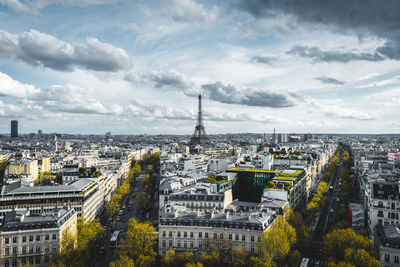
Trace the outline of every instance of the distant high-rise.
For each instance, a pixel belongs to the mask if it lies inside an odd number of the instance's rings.
[[[190,142],[191,145],[195,145],[199,144],[208,143],[209,141],[208,137],[207,137],[203,123],[202,112],[202,104],[201,106],[202,97],[200,93],[198,97],[199,101],[198,108],[198,113],[197,124],[195,128],[195,130]]]
[[[11,138],[18,138],[18,121],[16,120],[11,120]]]

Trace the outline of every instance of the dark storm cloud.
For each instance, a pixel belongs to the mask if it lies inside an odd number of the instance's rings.
[[[349,52],[327,51],[323,51],[317,47],[298,46],[294,46],[291,50],[287,52],[287,53],[304,57],[310,58],[316,62],[336,62],[347,63],[351,61],[359,60],[368,61],[381,61],[386,58],[377,53],[353,53]]]
[[[379,1],[373,0],[338,0],[334,1],[328,0],[321,0],[317,1],[311,0],[296,1],[292,0],[241,0],[238,5],[238,8],[247,12],[258,18],[277,16],[284,14],[293,15],[295,20],[299,23],[303,22],[330,26],[334,29],[355,34],[358,36],[373,35],[388,40],[385,45],[376,50],[383,56],[391,59],[400,60],[400,18],[399,14],[400,6],[400,1],[394,0]],[[372,54],[372,60],[379,58]],[[356,55],[355,60],[360,60]],[[351,56],[347,60],[353,60]]]
[[[214,83],[204,84],[201,86],[202,90],[204,96],[209,99],[215,101],[228,104],[235,104],[251,106],[255,106],[277,108],[291,107],[295,105],[294,104],[287,95],[281,93],[277,93],[265,90],[248,88],[239,88],[235,86],[231,85],[225,85],[218,81]]]
[[[256,55],[255,55],[250,58],[250,61],[254,63],[258,63],[270,65],[275,61],[276,61],[276,58],[268,56]]]
[[[39,32],[35,30],[31,30],[18,35],[14,35],[0,29],[0,57],[7,58],[14,58],[34,66],[41,66],[60,71],[72,71],[76,68],[99,71],[114,72],[123,69],[129,69],[132,65],[129,57],[124,50],[109,44],[101,42],[95,38],[87,38],[86,43],[75,46],[75,47],[68,43],[62,41],[53,36]]]
[[[346,83],[344,82],[330,77],[322,76],[323,77],[318,77],[314,79],[317,80],[318,80],[325,84],[327,84],[342,85]]]

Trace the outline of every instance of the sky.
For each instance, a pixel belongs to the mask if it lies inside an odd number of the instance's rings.
[[[0,133],[10,133],[10,120],[17,119],[21,133],[37,132],[40,128],[44,133],[119,134],[192,134],[196,123],[197,95],[201,92],[203,96],[203,113],[206,132],[210,134],[251,132],[260,133],[276,132],[299,133],[400,133],[400,88],[400,0],[354,0],[302,0],[241,0],[219,1],[181,0],[146,1],[112,0],[0,0]]]

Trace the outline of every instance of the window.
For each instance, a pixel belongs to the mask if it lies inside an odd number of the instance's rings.
[[[193,248],[194,246],[194,242],[192,241],[190,241],[190,248]]]
[[[13,253],[14,255],[17,254],[17,247],[13,247]]]
[[[187,232],[185,230],[184,235],[184,237],[187,237]]]
[[[32,244],[29,248],[29,253],[32,254],[33,254],[33,246]]]
[[[245,252],[246,248],[246,244],[242,244],[242,248]]]
[[[45,256],[45,263],[48,264],[49,262],[49,256]]]
[[[255,240],[254,236],[251,236],[251,241],[254,242]]]
[[[172,237],[172,231],[169,231],[169,237]]]
[[[18,260],[14,259],[12,261],[12,267],[16,267],[17,265],[17,261]]]
[[[214,239],[218,238],[217,237],[217,233],[214,233]]]
[[[187,248],[187,241],[185,239],[184,244],[184,248]]]
[[[31,236],[33,235],[29,236],[29,241],[32,242],[33,240],[33,236]]]
[[[162,240],[162,247],[165,248],[166,246],[166,240]]]
[[[55,253],[57,249],[56,245],[53,245],[52,248],[52,252]]]
[[[262,237],[258,236],[258,242],[261,242],[261,238]]]
[[[198,246],[201,250],[202,246],[202,241],[200,241],[202,240],[198,241]]]
[[[385,261],[389,262],[390,260],[390,255],[388,254],[384,254]]]
[[[9,267],[9,260],[5,260],[4,265],[5,267]]]
[[[41,249],[39,245],[37,245],[36,248],[36,253],[40,253],[41,251]]]
[[[232,240],[232,234],[229,234],[229,240]]]
[[[48,241],[50,238],[49,234],[46,234],[45,236],[45,240]]]
[[[394,263],[399,263],[400,261],[399,260],[399,256],[394,256]]]
[[[166,235],[166,231],[162,231],[162,236],[165,237]]]
[[[220,235],[220,239],[223,239],[224,236],[222,232]]]
[[[40,235],[37,235],[36,237],[36,241],[40,241]]]
[[[22,238],[22,242],[26,242],[27,240],[26,236],[23,236]]]
[[[169,240],[169,247],[172,247],[173,243],[172,240]]]
[[[238,241],[239,239],[239,235],[237,233],[235,236],[235,240]]]
[[[190,232],[190,237],[194,238],[192,237],[194,237],[194,233],[192,232]]]
[[[376,216],[380,217],[384,217],[383,212],[384,211],[378,211],[378,215]]]
[[[9,238],[7,236],[5,239],[5,244],[9,244]]]
[[[26,263],[26,258],[24,256],[22,259],[22,264],[25,265]]]
[[[17,243],[17,237],[13,237],[13,242],[14,244]]]
[[[53,234],[52,237],[53,240],[56,240],[57,239],[57,235],[55,234]]]
[[[255,251],[253,243],[250,247],[250,252],[252,253],[256,252]]]
[[[26,246],[22,246],[22,254],[24,254],[25,255],[27,251]]]
[[[37,265],[40,264],[40,256],[37,256],[36,259],[36,263]]]
[[[47,244],[45,247],[45,252],[47,252],[48,254],[49,250],[49,246]]]
[[[209,236],[207,231],[205,234],[205,238],[208,238]]]
[[[177,237],[181,237],[181,234],[179,230],[177,233]]]
[[[9,248],[5,248],[5,254],[6,256],[9,255]]]
[[[177,242],[177,247],[180,248],[181,244],[179,239]]]
[[[199,232],[198,235],[199,238],[202,238],[202,232]]]
[[[242,235],[242,241],[246,241],[246,236],[244,235]]]

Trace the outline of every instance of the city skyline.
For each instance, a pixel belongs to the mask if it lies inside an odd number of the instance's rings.
[[[0,1],[0,133],[10,133],[10,120],[19,120],[19,132],[28,133],[36,131],[85,134],[102,134],[109,132],[116,134],[192,134],[196,123],[198,93],[202,91],[204,123],[208,134],[253,132],[257,133],[270,132],[275,128],[278,132],[325,133],[400,133],[400,125],[396,112],[400,103],[399,32],[400,17],[396,13],[400,6],[397,1],[387,1],[384,6],[374,0],[365,5],[363,1],[319,1],[317,5],[311,1],[304,1],[301,6],[288,1],[229,1],[225,2],[184,0],[178,1],[110,1],[106,0],[66,1],[60,4],[54,1]]]

